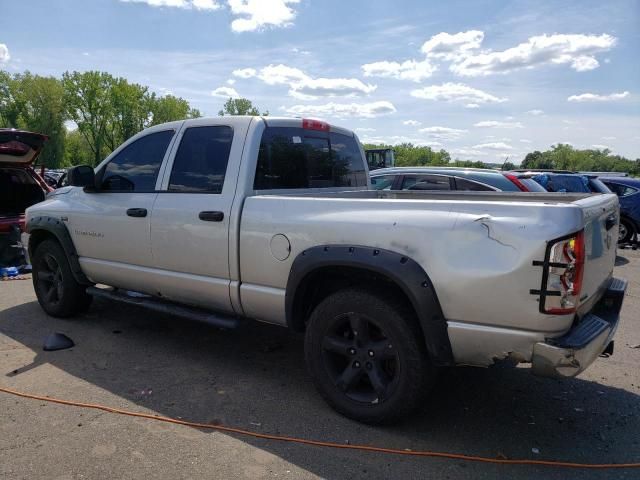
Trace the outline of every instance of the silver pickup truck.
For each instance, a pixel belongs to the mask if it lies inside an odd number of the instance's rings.
[[[488,366],[503,360],[532,363],[533,372],[545,375],[576,376],[605,351],[610,351],[627,282],[612,277],[618,227],[618,202],[615,195],[513,194],[494,192],[395,192],[371,190],[362,148],[353,132],[315,120],[253,117],[224,117],[167,123],[142,131],[116,150],[95,169],[81,166],[69,170],[69,184],[26,212],[35,291],[42,308],[52,316],[65,317],[85,311],[95,295],[232,328],[249,318],[305,332],[305,355],[308,368],[321,395],[340,413],[368,423],[387,422],[407,414],[422,405],[439,367],[461,365]]]

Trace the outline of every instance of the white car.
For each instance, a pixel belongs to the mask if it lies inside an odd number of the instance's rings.
[[[27,210],[35,292],[42,307],[49,315],[65,317],[87,310],[93,296],[101,296],[232,328],[244,317],[306,332],[305,351],[308,368],[320,393],[338,412],[366,423],[386,422],[406,415],[421,406],[440,366],[469,365],[487,366],[506,358],[532,363],[535,373],[568,377],[578,374],[610,346],[627,282],[612,278],[618,222],[618,201],[615,195],[482,192],[393,192],[372,190],[362,149],[354,133],[316,120],[229,116],[181,121],[155,126],[131,138],[94,169],[78,166],[69,171],[69,184]]]

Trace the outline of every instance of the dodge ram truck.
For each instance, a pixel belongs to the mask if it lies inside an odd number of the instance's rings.
[[[305,361],[319,393],[336,411],[359,421],[371,423],[391,422],[421,407],[440,367],[462,365],[489,366],[499,361],[531,362],[534,374],[568,377],[577,375],[605,351],[610,353],[627,282],[613,277],[619,217],[616,195],[537,193],[388,191],[371,191],[366,161],[359,141],[352,132],[314,119],[228,116],[210,119],[191,119],[154,126],[129,139],[95,168],[79,166],[69,170],[69,185],[49,194],[45,201],[26,210],[34,288],[41,307],[52,317],[66,317],[84,312],[96,296],[129,303],[231,329],[250,318],[305,332]]]

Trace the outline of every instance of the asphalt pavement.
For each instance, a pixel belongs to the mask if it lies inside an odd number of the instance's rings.
[[[223,331],[212,327],[105,301],[96,301],[85,316],[64,320],[48,317],[37,304],[30,279],[0,282],[0,387],[212,424],[223,424],[256,431],[350,444],[366,444],[400,449],[444,451],[500,458],[524,458],[596,463],[640,462],[640,251],[620,250],[615,275],[630,280],[613,357],[600,359],[576,379],[560,380],[533,377],[526,367],[457,368],[444,371],[423,410],[409,421],[390,427],[370,427],[343,418],[328,407],[315,391],[304,367],[302,337],[275,326],[250,323],[235,331]],[[537,466],[508,466],[322,448],[264,440],[25,399],[0,393],[0,479],[89,479],[152,478],[156,479],[249,478],[403,478],[459,479],[463,478],[640,479],[640,470],[591,471]],[[66,333],[77,344],[71,349],[53,352],[42,351],[43,339],[52,331]]]

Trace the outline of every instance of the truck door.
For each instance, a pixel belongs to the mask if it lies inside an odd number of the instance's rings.
[[[230,283],[229,262],[229,236],[230,214],[236,186],[238,168],[247,127],[241,123],[231,121],[227,124],[207,124],[203,121],[186,124],[178,138],[178,145],[165,170],[163,185],[154,205],[151,223],[152,253],[160,294],[171,300],[205,306],[216,310],[232,312],[229,290]]]
[[[147,274],[152,264],[151,247],[149,233],[152,207],[157,195],[155,191],[159,171],[176,129],[158,128],[126,144],[98,170],[96,176],[100,186],[95,192],[77,188],[66,195],[73,195],[67,218],[69,232],[76,247],[83,270],[87,276],[96,282],[153,293],[151,281]]]

